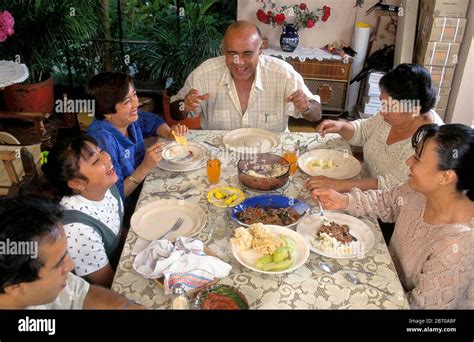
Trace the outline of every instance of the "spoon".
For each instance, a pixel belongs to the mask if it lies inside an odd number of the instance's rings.
[[[194,156],[192,152],[190,151],[188,151],[188,154],[186,156],[173,158],[169,159],[166,159],[167,161],[172,162],[183,161],[187,161],[193,159]]]
[[[346,273],[344,277],[352,283],[358,285],[366,285],[370,286],[387,295],[393,295],[393,294],[389,292],[379,288],[369,283],[363,282],[361,282],[359,278],[355,275],[352,273]]]
[[[362,273],[363,273],[370,277],[374,275],[374,273],[367,271],[353,269],[341,268],[337,268],[337,266],[333,264],[326,262],[320,261],[319,263],[319,267],[326,272],[332,274],[342,270],[351,271]]]
[[[208,141],[204,141],[205,144],[206,142],[206,144],[218,149],[220,149],[220,146],[217,145],[213,143]]]
[[[318,203],[320,215],[322,217],[324,217],[324,212],[322,207],[321,202],[318,197]]]
[[[290,218],[289,211],[291,209],[295,209],[297,213],[301,216],[304,215],[304,210],[301,214],[300,211],[304,208],[306,208],[307,204],[303,202],[299,202],[297,203],[292,205],[286,208],[284,212],[283,211],[283,216],[287,217],[285,218]]]

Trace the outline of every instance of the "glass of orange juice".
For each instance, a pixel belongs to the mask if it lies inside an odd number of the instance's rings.
[[[297,170],[298,150],[298,148],[296,144],[286,144],[288,145],[283,145],[282,153],[282,157],[286,160],[287,160],[290,165],[290,172],[293,173]]]
[[[220,178],[221,168],[221,161],[219,160],[217,155],[211,155],[207,161],[207,174],[209,182],[212,184],[218,183]]]

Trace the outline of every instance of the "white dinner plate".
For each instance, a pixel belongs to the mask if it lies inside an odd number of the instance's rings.
[[[291,229],[274,225],[263,225],[272,233],[281,236],[283,235],[293,239],[296,245],[295,260],[290,268],[280,271],[265,271],[255,268],[255,264],[258,258],[264,255],[253,249],[245,251],[240,251],[239,247],[232,243],[232,253],[239,263],[248,268],[256,272],[270,274],[278,274],[291,272],[299,268],[307,261],[310,252],[308,243],[303,236]]]
[[[200,162],[196,164],[194,163],[191,165],[184,165],[174,164],[167,161],[163,159],[161,159],[157,166],[161,169],[168,171],[175,171],[182,172],[193,171],[202,168],[206,166],[206,159],[205,159]]]
[[[206,156],[207,148],[203,145],[199,143],[195,142],[188,142],[188,147],[182,146],[175,142],[173,142],[166,145],[163,150],[162,155],[164,160],[168,163],[176,165],[180,165],[189,166],[189,167],[198,165],[202,163]],[[193,157],[188,160],[174,160],[172,159],[181,158],[187,156],[190,151]]]
[[[343,152],[335,150],[323,149],[316,149],[307,152],[299,156],[298,161],[298,165],[301,170],[311,176],[324,176],[336,179],[348,179],[357,176],[361,170],[361,164],[357,159],[347,152]],[[325,168],[315,165],[319,159],[325,163],[331,158],[333,165],[331,168]]]
[[[223,144],[231,150],[241,153],[249,152],[244,142],[246,142],[248,146],[256,146],[261,144],[260,153],[268,153],[276,149],[280,144],[280,137],[273,132],[267,130],[255,128],[242,128],[228,132],[222,139]]]
[[[359,250],[351,254],[346,254],[338,253],[335,251],[323,251],[315,247],[311,242],[311,241],[316,235],[322,223],[321,222],[322,217],[318,214],[315,214],[307,216],[297,225],[296,230],[309,243],[311,251],[326,257],[338,259],[345,259],[357,257],[364,255],[373,247],[375,239],[372,231],[370,227],[362,221],[354,217],[345,214],[334,212],[325,211],[325,216],[326,218],[339,224],[344,224],[349,226],[349,231],[357,240]]]
[[[167,235],[166,239],[173,241],[180,236],[184,236],[191,237],[196,235],[202,230],[206,223],[207,219],[206,214],[203,209],[196,204],[185,200],[169,199],[161,199],[152,202],[144,206],[134,213],[131,219],[131,227],[137,235],[144,239],[151,241],[159,238],[164,234],[171,229],[174,224],[180,217],[184,219],[183,223],[179,229]]]

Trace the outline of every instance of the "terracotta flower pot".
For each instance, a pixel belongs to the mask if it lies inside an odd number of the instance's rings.
[[[17,84],[8,86],[4,90],[5,101],[7,109],[11,111],[28,112],[52,113],[54,106],[54,83],[52,77],[49,77],[48,79],[42,82],[34,84]]]
[[[179,121],[176,121],[172,119],[170,112],[170,97],[165,91],[163,94],[163,106],[164,116],[166,123],[170,126],[178,124],[178,123],[185,124],[188,128],[193,129],[199,129],[201,128],[200,121],[200,115],[197,116],[192,118],[187,118],[183,120]]]

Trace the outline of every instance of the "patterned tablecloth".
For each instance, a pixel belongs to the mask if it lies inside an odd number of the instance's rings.
[[[379,227],[377,223],[368,219],[363,219],[371,228],[375,236],[375,245],[364,257],[357,259],[328,259],[312,252],[304,265],[293,272],[280,275],[270,275],[254,272],[241,265],[233,256],[229,239],[236,224],[225,217],[225,210],[207,203],[207,191],[217,186],[209,184],[206,174],[206,167],[193,171],[180,173],[162,170],[158,168],[146,178],[138,203],[137,209],[152,201],[161,198],[173,198],[172,194],[191,187],[196,195],[186,199],[198,203],[207,213],[207,224],[197,236],[218,257],[232,265],[231,274],[226,278],[220,280],[220,284],[225,284],[237,287],[248,299],[251,309],[389,309],[410,308],[407,301]],[[170,296],[165,295],[163,289],[152,280],[146,279],[134,271],[132,267],[134,257],[131,253],[138,236],[130,229],[117,269],[112,289],[151,308],[162,309],[170,309]],[[344,270],[331,275],[321,270],[318,265],[321,260],[330,261],[344,268],[363,269],[377,274],[370,278],[362,274],[358,274],[361,280],[388,291],[394,295],[387,295],[367,285],[354,285],[344,278]],[[289,185],[284,189],[275,192],[301,199],[314,206],[309,193],[303,185],[308,176],[299,170],[290,177]],[[218,186],[226,185],[243,188],[239,185],[236,162],[228,154],[223,160],[221,179]],[[310,143],[309,148],[326,148],[344,151],[350,151],[349,145],[337,135],[328,135],[324,142],[316,141]],[[220,144],[225,131],[213,131],[197,130],[189,132],[189,140],[198,142],[209,141]],[[279,133],[282,143],[301,141],[303,147],[316,136],[310,133]],[[152,194],[159,191],[168,191],[170,195],[160,196]],[[262,194],[245,190],[246,197]],[[215,232],[210,239],[210,231]]]

